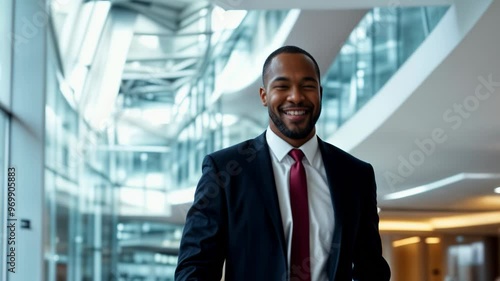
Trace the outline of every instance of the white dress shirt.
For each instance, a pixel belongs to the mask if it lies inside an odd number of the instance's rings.
[[[332,241],[334,226],[334,212],[326,173],[320,150],[319,150],[317,137],[315,136],[299,148],[303,152],[305,156],[302,161],[306,172],[309,214],[310,225],[309,230],[310,234],[311,276],[311,280],[316,281],[328,281],[326,266]],[[290,269],[290,262],[293,222],[290,202],[289,185],[290,168],[295,161],[288,153],[293,147],[278,136],[268,127],[266,133],[266,139],[270,149],[273,169],[283,225],[287,251],[288,268]]]

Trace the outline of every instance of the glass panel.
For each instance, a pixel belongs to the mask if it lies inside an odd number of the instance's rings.
[[[181,221],[164,221],[171,211],[170,204],[177,204],[170,193],[180,188],[193,186],[198,179],[203,156],[225,145],[239,141],[262,130],[255,122],[220,113],[221,103],[214,94],[220,73],[244,59],[246,64],[253,63],[264,42],[275,34],[289,11],[224,11],[201,1],[192,6],[187,3],[174,3],[175,9],[169,9],[170,5],[155,5],[155,12],[178,13],[185,4],[188,11],[173,24],[179,27],[173,34],[168,28],[170,21],[166,16],[160,20],[151,13],[145,13],[141,3],[118,3],[114,6],[140,12],[137,21],[158,29],[158,34],[136,31],[127,59],[115,113],[104,129],[97,131],[89,126],[76,109],[84,86],[96,42],[104,21],[107,2],[90,2],[72,1],[65,3],[50,2],[57,40],[49,48],[49,56],[46,111],[46,215],[49,222],[46,252],[47,280],[101,280],[154,278],[171,281],[177,260],[176,254],[182,230]]]
[[[74,97],[65,92],[68,85],[62,74],[53,42],[49,42],[47,72],[46,125],[45,172],[46,186],[45,215],[49,224],[45,238],[46,250],[45,254],[46,280],[111,280],[114,271],[111,256],[116,250],[116,214],[113,189],[110,179],[110,153],[106,151],[98,151],[100,147],[108,145],[108,134],[91,130],[75,109]]]
[[[398,31],[398,37],[397,39],[399,54],[398,64],[401,65],[418,47],[422,43],[426,36],[428,32],[426,24],[426,17],[422,12],[424,8],[418,7],[413,8],[407,8],[399,10],[398,25],[397,29]]]
[[[474,242],[473,243],[461,245],[453,245],[448,248],[447,259],[447,273],[446,280],[457,280],[478,281],[487,280],[484,275],[486,275],[488,271],[486,267],[484,242]]]
[[[426,7],[425,10],[429,28],[429,30],[433,30],[447,11],[447,8],[443,7]]]
[[[5,108],[10,108],[10,97],[11,63],[12,57],[11,48],[7,47],[10,44],[5,44],[0,50],[0,104]],[[0,38],[8,38],[8,42],[12,42],[15,49],[16,44],[26,43],[26,38],[24,38],[20,35],[13,35],[12,30],[13,0],[4,0],[0,2]]]
[[[374,93],[380,89],[398,68],[398,62],[397,49],[398,31],[397,24],[400,14],[398,9],[373,9],[373,17],[376,22],[377,18],[381,24],[374,24],[374,33],[375,35],[373,39],[374,43],[373,56],[374,61],[373,64]]]
[[[420,45],[447,11],[448,7],[414,7],[402,8],[390,7],[388,8],[375,8],[368,12],[351,34],[332,65],[324,77],[322,84],[324,88],[323,101],[323,113],[318,122],[318,135],[329,136],[342,124],[351,117],[374,96],[408,58]]]
[[[134,36],[128,56],[116,110],[118,118],[113,121],[112,134],[116,134],[115,150],[107,146],[102,149],[112,151],[111,172],[117,185],[119,220],[116,226],[119,247],[122,251],[118,253],[117,275],[124,280],[143,279],[173,280],[177,251],[182,229],[181,222],[171,222],[171,206],[188,202],[193,197],[187,192],[181,196],[173,195],[175,191],[181,193],[196,185],[201,171],[201,161],[206,154],[261,132],[264,127],[256,122],[231,115],[222,115],[218,93],[222,80],[241,85],[241,77],[248,77],[240,72],[248,70],[247,65],[255,64],[256,58],[267,40],[275,35],[289,11],[224,11],[216,6],[194,12],[186,18],[180,18],[178,36],[174,36],[168,31],[163,31],[157,35],[145,32],[137,32]],[[156,147],[166,147],[165,151],[151,151]],[[154,130],[166,133],[159,137]],[[141,14],[137,22],[146,21]],[[167,222],[158,223],[159,216]],[[137,216],[143,218],[139,223]]]

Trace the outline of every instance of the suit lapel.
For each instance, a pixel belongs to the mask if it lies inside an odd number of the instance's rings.
[[[276,189],[275,181],[269,148],[265,139],[265,132],[255,139],[255,160],[249,163],[256,168],[257,174],[252,180],[258,189],[265,207],[270,217],[273,227],[276,232],[278,239],[283,251],[283,255],[286,261],[287,256],[286,251],[286,245],[284,237],[284,233],[278,197]]]
[[[342,180],[345,176],[342,167],[334,160],[339,160],[335,155],[335,151],[330,148],[327,143],[323,142],[318,136],[318,142],[326,172],[334,211],[335,220],[335,224],[327,271],[330,280],[334,280],[334,277],[340,256],[340,250],[342,234],[343,218],[341,214],[344,214],[342,207],[343,205],[341,201],[342,199]]]
[[[276,188],[272,164],[271,161],[269,148],[265,139],[265,133],[254,139],[255,158],[249,162],[251,166],[255,165],[256,174],[251,180],[259,190],[263,204],[269,215],[274,229],[277,234],[278,240],[282,248],[283,254],[286,260],[287,255],[283,227]],[[337,157],[335,157],[336,151],[330,148],[327,143],[318,138],[318,142],[326,172],[334,211],[335,220],[335,224],[327,271],[330,280],[334,280],[334,277],[340,256],[340,250],[342,235],[343,218],[341,214],[343,214],[342,193],[341,187],[343,186],[342,179],[345,177],[343,167],[336,162]]]

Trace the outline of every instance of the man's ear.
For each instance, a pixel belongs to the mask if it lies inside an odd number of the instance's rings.
[[[260,87],[259,92],[261,101],[263,106],[267,106],[267,95],[266,90],[262,87]]]

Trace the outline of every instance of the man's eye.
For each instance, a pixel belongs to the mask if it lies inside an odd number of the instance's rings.
[[[285,85],[276,85],[275,88],[278,89],[285,89],[289,86]]]
[[[304,85],[303,87],[305,88],[314,89],[317,87],[314,85]]]

